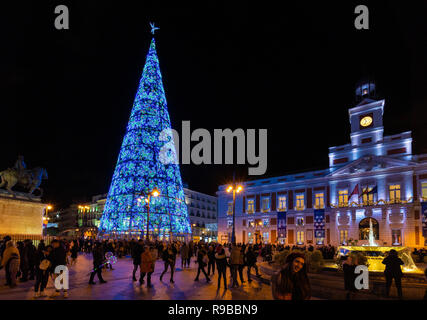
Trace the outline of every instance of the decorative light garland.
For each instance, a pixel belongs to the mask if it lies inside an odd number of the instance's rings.
[[[357,207],[374,206],[380,205],[399,204],[403,204],[412,203],[413,199],[413,197],[411,197],[407,199],[409,200],[397,200],[399,201],[394,200],[388,201],[381,199],[375,202],[376,201],[370,201],[366,204],[362,202],[363,203],[358,203],[353,201],[346,206],[343,206],[331,204],[330,206],[333,208]]]

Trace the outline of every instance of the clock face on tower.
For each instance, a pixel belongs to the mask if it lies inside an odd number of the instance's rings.
[[[360,126],[363,127],[367,127],[371,125],[373,121],[372,116],[365,116],[361,118],[360,122]]]

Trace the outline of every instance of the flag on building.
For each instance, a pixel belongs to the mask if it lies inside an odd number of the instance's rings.
[[[277,211],[277,229],[278,237],[281,238],[286,238],[286,212]]]
[[[351,200],[351,197],[354,195],[358,195],[359,197],[359,185],[357,184],[352,192],[349,197]]]
[[[376,194],[378,191],[378,189],[376,185],[373,189],[372,187],[372,190],[367,192],[368,196],[370,194]]]
[[[319,210],[314,210],[314,222],[315,234],[315,238],[324,238],[325,236],[325,210],[323,209],[317,209]]]

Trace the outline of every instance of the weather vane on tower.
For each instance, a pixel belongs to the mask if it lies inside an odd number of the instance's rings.
[[[155,31],[159,29],[158,27],[155,27],[154,23],[150,22],[151,32],[154,36]]]

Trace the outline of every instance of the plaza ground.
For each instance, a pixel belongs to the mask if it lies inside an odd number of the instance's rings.
[[[193,256],[190,268],[181,269],[181,260],[178,255],[176,269],[174,276],[175,284],[169,283],[170,275],[169,271],[163,276],[163,283],[158,280],[163,269],[163,261],[158,259],[152,279],[153,288],[147,289],[145,284],[139,287],[139,282],[132,281],[132,274],[133,266],[131,257],[122,258],[113,266],[114,270],[103,271],[103,278],[109,282],[100,285],[96,275],[95,277],[96,285],[88,285],[89,273],[92,268],[92,254],[80,254],[76,265],[69,267],[69,300],[179,300],[272,300],[271,286],[255,279],[250,284],[246,280],[246,268],[244,272],[245,283],[238,288],[224,290],[222,282],[220,291],[217,291],[217,273],[211,277],[211,283],[206,283],[205,277],[201,273],[198,283],[194,281],[197,270],[197,265]],[[5,281],[4,268],[0,272],[0,300],[20,300],[33,299],[34,291],[34,281],[30,280],[23,283],[17,282],[18,286],[12,289],[4,285]],[[53,282],[50,278],[46,291],[48,295],[54,292]],[[48,300],[53,298],[45,297],[36,300]],[[59,300],[63,299],[62,295],[52,299]],[[227,280],[229,283],[229,270],[227,270]],[[136,276],[139,280],[139,271]]]

